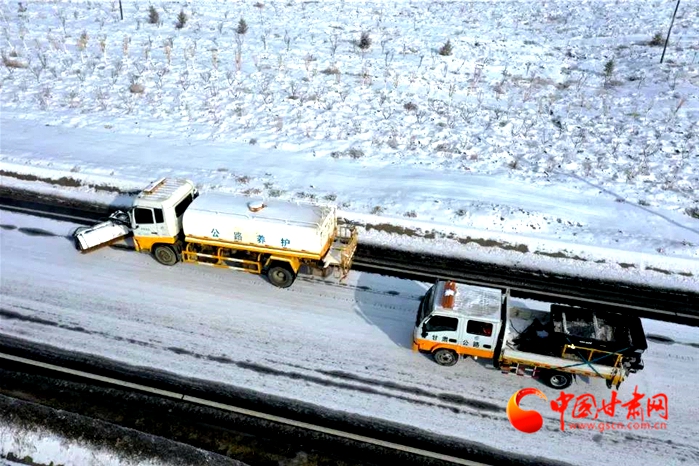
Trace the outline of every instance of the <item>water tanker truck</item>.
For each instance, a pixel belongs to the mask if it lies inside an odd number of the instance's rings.
[[[242,196],[214,193],[200,194],[190,180],[164,178],[152,183],[137,195],[130,210],[114,212],[106,221],[90,227],[81,227],[74,232],[75,245],[83,253],[131,237],[136,251],[151,254],[161,264],[172,266],[178,262],[202,264],[239,270],[265,275],[273,285],[282,288],[291,287],[302,265],[327,277],[334,271],[341,279],[346,277],[350,269],[357,244],[357,229],[338,225],[336,207],[332,205],[318,205],[279,200],[257,200]]]
[[[491,359],[495,368],[522,376],[527,375],[541,379],[551,387],[560,390],[568,387],[576,376],[599,377],[605,379],[609,388],[620,385],[629,375],[643,369],[642,354],[648,347],[640,318],[616,313],[609,309],[590,309],[566,302],[562,304],[534,293],[519,292],[516,299],[512,298],[510,289],[489,288],[439,280],[422,297],[418,310],[413,336],[413,350],[431,354],[438,364],[451,367],[462,357]]]

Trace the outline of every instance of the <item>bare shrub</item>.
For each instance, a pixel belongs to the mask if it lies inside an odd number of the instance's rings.
[[[145,89],[144,85],[140,84],[141,83],[134,82],[134,83],[130,85],[129,89],[131,93],[137,94],[141,94],[144,93]]]
[[[85,50],[88,44],[89,40],[89,36],[87,32],[83,31],[80,36],[78,40],[77,45],[78,49],[82,51]]]
[[[410,211],[406,212],[405,211],[404,216],[407,217],[412,218],[416,218],[417,216],[416,212],[413,210]]]
[[[605,84],[608,84],[612,78],[615,67],[615,64],[613,59],[611,59],[605,63],[604,70]]]
[[[685,213],[691,217],[697,219],[699,219],[699,208],[697,207],[691,207],[685,209]]]
[[[18,59],[19,58],[8,57],[3,51],[2,56],[2,61],[4,65],[8,70],[12,71],[15,69],[24,69],[29,67],[29,64],[25,62]]]
[[[184,10],[181,10],[177,17],[177,21],[175,25],[176,29],[183,29],[188,20],[188,16],[185,14]]]
[[[347,156],[353,159],[359,159],[365,155],[363,151],[359,149],[355,148],[351,148],[343,152],[338,151],[334,151],[329,155],[333,158],[337,159],[343,156]]]
[[[158,24],[160,21],[159,14],[155,8],[152,4],[149,8],[149,10],[148,23],[153,24]]]
[[[253,6],[260,9],[264,8],[264,4],[260,2],[256,2]]]
[[[338,75],[340,74],[340,70],[336,67],[335,66],[331,66],[321,71],[322,74],[329,75]]]
[[[372,214],[376,215],[380,214],[384,212],[384,208],[381,206],[377,206],[374,206],[371,211]]]
[[[360,39],[358,43],[358,47],[363,50],[367,50],[371,45],[372,44],[372,40],[370,37],[368,32],[365,31],[361,33]]]
[[[448,39],[446,43],[441,47],[440,48],[438,52],[440,56],[448,56],[452,55],[453,48],[452,47],[450,40]]]
[[[648,45],[653,46],[661,46],[665,43],[664,42],[662,35],[660,32],[656,33],[655,33],[651,40],[648,43]]]
[[[403,108],[407,111],[417,111],[418,108],[417,105],[412,102],[408,102],[404,104]]]
[[[240,35],[242,35],[246,34],[248,30],[248,26],[244,19],[242,18],[241,18],[236,29],[236,33]]]

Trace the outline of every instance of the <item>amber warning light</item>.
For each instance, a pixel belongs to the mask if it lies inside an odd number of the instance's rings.
[[[455,296],[456,292],[456,283],[452,281],[448,281],[445,285],[444,293],[442,301],[442,308],[452,309],[454,305]]]

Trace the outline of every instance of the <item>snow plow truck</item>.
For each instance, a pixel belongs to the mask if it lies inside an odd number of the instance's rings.
[[[130,210],[114,212],[106,221],[93,226],[78,228],[73,235],[77,249],[86,252],[131,237],[136,251],[151,254],[160,264],[172,266],[179,262],[201,264],[238,270],[265,275],[272,285],[282,288],[291,286],[302,266],[307,266],[312,274],[318,270],[324,278],[333,273],[341,279],[346,277],[350,269],[358,241],[356,229],[338,225],[335,205],[317,205],[278,200],[257,200],[242,196],[214,193],[200,194],[190,180],[164,178],[152,183],[137,195]]]
[[[561,390],[570,386],[576,376],[600,377],[606,380],[607,387],[619,386],[629,375],[643,369],[642,353],[647,349],[647,342],[640,318],[616,313],[608,309],[589,309],[568,303],[561,304],[533,293],[518,292],[516,298],[512,298],[510,289],[489,288],[439,280],[422,297],[418,310],[413,336],[413,350],[431,354],[437,363],[444,366],[453,366],[462,357],[492,359],[494,367],[506,374],[528,375],[540,379],[552,388]]]

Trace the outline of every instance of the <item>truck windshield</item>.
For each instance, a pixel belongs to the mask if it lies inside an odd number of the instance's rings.
[[[422,298],[419,305],[416,318],[416,324],[415,322],[416,327],[420,325],[428,314],[429,314],[431,302],[432,292],[433,294],[434,285],[426,293]]]

